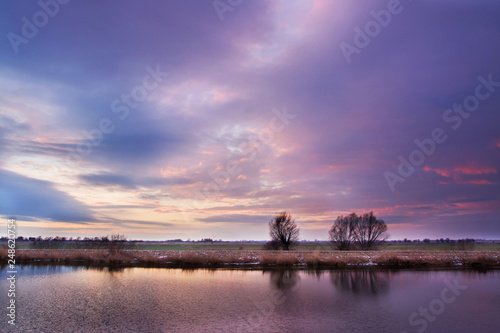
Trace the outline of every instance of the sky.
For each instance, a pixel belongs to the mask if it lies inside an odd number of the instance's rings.
[[[89,1],[45,0],[1,2],[0,19],[0,218],[16,217],[19,236],[92,237],[120,233],[131,239],[180,239],[268,240],[268,221],[279,211],[293,214],[303,240],[327,240],[329,227],[340,214],[373,212],[387,223],[390,239],[438,237],[500,239],[500,8],[500,2],[494,0],[390,1],[193,1]]]

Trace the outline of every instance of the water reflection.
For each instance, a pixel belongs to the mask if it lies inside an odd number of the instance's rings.
[[[328,271],[317,269],[319,270],[306,270],[305,269],[304,274],[308,276],[314,277],[319,281],[322,276]]]
[[[290,290],[295,287],[300,280],[299,272],[296,270],[272,270],[268,271],[263,271],[263,274],[270,274],[270,281],[272,286],[279,290],[285,291]]]
[[[60,274],[79,271],[86,268],[81,267],[71,266],[63,266],[55,264],[50,264],[48,265],[17,265],[16,267],[17,275],[20,276],[48,275],[56,274]],[[2,279],[6,276],[8,271],[7,267],[2,267],[0,270],[0,279]]]
[[[390,280],[393,273],[389,272],[365,270],[359,270],[357,271],[346,271],[330,272],[330,278],[332,283],[339,291],[352,293],[358,295],[370,296],[386,294],[389,290]]]
[[[342,271],[306,270],[307,271],[287,270],[269,270],[262,273],[269,274],[271,285],[278,290],[284,291],[291,290],[295,290],[300,280],[301,273],[303,275],[314,277],[319,281],[326,274],[330,279],[334,287],[341,292],[346,292],[358,295],[377,296],[389,292],[390,280],[398,272],[364,270]]]
[[[19,321],[16,331],[59,332],[234,332],[242,331],[271,332],[388,332],[414,331],[418,328],[408,324],[409,317],[421,307],[434,306],[447,285],[444,281],[468,286],[435,321],[428,323],[430,332],[477,332],[477,322],[482,322],[481,332],[496,332],[500,323],[497,313],[500,296],[499,271],[487,273],[471,271],[391,271],[369,270],[331,271],[270,270],[263,272],[255,270],[194,270],[139,268],[131,268],[117,271],[104,268],[89,269],[63,266],[19,266],[22,271],[17,282],[16,304],[19,304]],[[8,280],[0,279],[0,289],[6,291]],[[0,331],[7,331],[1,325]]]

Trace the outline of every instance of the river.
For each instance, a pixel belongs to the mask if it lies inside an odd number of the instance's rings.
[[[18,266],[16,286],[16,328],[7,323],[6,311],[8,282],[6,268],[0,271],[3,315],[2,332],[484,332],[497,332],[500,325],[500,271],[392,271],[370,270],[337,271],[259,270],[198,270],[131,268],[116,271],[60,266]]]

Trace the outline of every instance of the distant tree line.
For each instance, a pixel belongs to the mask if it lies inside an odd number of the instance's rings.
[[[375,248],[379,244],[387,240],[388,236],[386,223],[371,212],[359,215],[354,212],[345,216],[338,216],[328,232],[330,241],[335,249],[342,251],[357,249],[368,250]],[[114,234],[110,236],[76,238],[70,237],[24,237],[20,236],[15,239],[19,241],[32,241],[32,248],[41,249],[49,249],[69,247],[73,248],[108,249],[112,253],[126,249],[132,249],[136,243],[145,242],[140,240],[134,241],[128,241],[124,235]],[[281,249],[287,251],[291,249],[299,243],[299,229],[291,214],[283,211],[276,214],[269,223],[269,232],[272,239],[264,245],[263,250],[277,250]],[[473,249],[476,241],[471,238],[453,240],[449,238],[443,238],[432,240],[425,237],[422,242],[426,244],[434,243],[441,244],[448,244],[450,249],[465,250]],[[205,243],[224,242],[220,239],[216,240],[209,238],[203,238],[197,241],[188,239],[187,242],[201,242]],[[420,239],[410,240],[406,238],[402,240],[395,240],[390,243],[421,243]],[[165,242],[185,242],[181,239],[172,239]],[[8,237],[0,237],[0,242],[7,242]]]
[[[116,234],[97,237],[87,237],[83,238],[79,237],[74,238],[69,236],[69,238],[56,236],[57,237],[26,237],[18,236],[15,240],[19,242],[23,241],[31,243],[31,248],[36,249],[49,249],[72,248],[101,249],[109,249],[112,253],[124,249],[132,249],[135,242],[128,241],[124,235]],[[0,240],[3,241],[3,236]]]
[[[389,242],[396,243],[422,243],[429,244],[433,243],[438,244],[475,244],[476,240],[471,238],[457,239],[456,240],[448,238],[443,238],[432,240],[429,238],[424,238],[423,240],[417,239],[413,239],[413,240],[405,238],[402,240],[393,240]]]

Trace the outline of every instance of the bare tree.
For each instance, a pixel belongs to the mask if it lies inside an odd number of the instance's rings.
[[[299,229],[295,222],[292,218],[291,214],[286,213],[286,211],[282,211],[284,212],[277,213],[273,219],[269,222],[270,234],[272,241],[276,241],[280,243],[283,250],[288,251],[294,244],[298,242],[299,236]]]
[[[329,231],[329,236],[331,241],[337,249],[341,251],[345,250],[349,250],[353,240],[353,233],[355,228],[359,221],[360,217],[353,213],[347,216],[342,216],[337,217],[337,218]]]
[[[106,236],[107,241],[109,242],[108,245],[109,253],[111,254],[115,254],[125,249],[126,245],[127,239],[125,235],[117,234],[112,234],[110,237]]]
[[[384,240],[388,237],[387,233],[387,226],[383,220],[376,218],[372,211],[359,217],[358,222],[354,226],[352,236],[354,241],[359,245],[361,249],[366,250],[371,248],[378,243]]]

